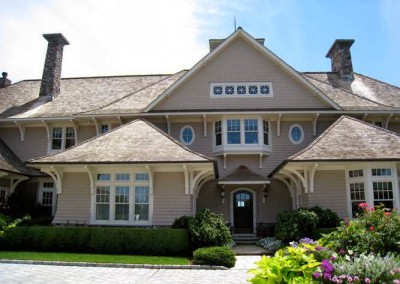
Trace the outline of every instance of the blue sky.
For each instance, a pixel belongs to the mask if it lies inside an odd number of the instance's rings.
[[[64,48],[63,77],[164,73],[171,73],[190,68],[208,52],[208,38],[227,38],[234,30],[234,22],[255,37],[265,38],[267,47],[298,71],[330,71],[330,60],[325,58],[326,53],[336,38],[356,39],[351,49],[354,71],[400,87],[400,27],[400,0],[338,0],[334,1],[322,0],[213,0],[78,0],[12,0],[0,0],[2,15],[0,19],[0,72],[6,71],[13,82],[28,79],[37,79],[41,78],[47,42],[41,36],[45,33],[63,33],[72,44]]]

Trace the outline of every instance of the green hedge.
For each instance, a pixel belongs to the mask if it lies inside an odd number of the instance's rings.
[[[229,268],[234,267],[236,261],[235,254],[231,248],[224,246],[226,247],[208,247],[200,248],[194,251],[193,256],[193,263],[200,265],[213,265],[224,266]]]
[[[2,248],[6,250],[52,251],[78,252],[93,253],[116,254],[157,255],[190,255],[189,240],[187,231],[183,229],[159,229],[137,228],[94,227],[47,227],[33,226],[31,227],[17,227],[6,230],[3,236],[2,244]]]

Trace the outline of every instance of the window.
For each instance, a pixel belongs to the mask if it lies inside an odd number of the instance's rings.
[[[214,129],[215,127],[215,142],[216,146],[222,145],[222,125],[221,121],[216,121],[215,124]]]
[[[395,202],[395,181],[396,179],[393,174],[393,169],[389,167],[376,167],[366,166],[362,169],[355,169],[349,170],[347,175],[349,194],[349,202],[350,200],[349,209],[351,214],[354,218],[360,211],[359,204],[364,202],[375,206],[382,205],[386,208],[392,208],[396,207]]]
[[[304,137],[304,133],[302,128],[300,125],[296,124],[295,124],[291,126],[289,130],[289,137],[290,141],[294,144],[299,144],[303,141]]]
[[[103,124],[102,126],[101,124],[100,132],[101,134],[106,133],[110,130],[110,126],[107,124]]]
[[[140,172],[139,173],[120,172],[116,173],[101,173],[97,174],[96,183],[96,192],[94,200],[95,206],[94,221],[100,223],[105,223],[109,224],[118,223],[124,224],[125,223],[133,223],[140,221],[149,221],[150,215],[150,197],[149,174]]]
[[[54,217],[56,205],[56,189],[54,183],[51,181],[42,181],[40,184],[38,195],[38,203],[43,206],[50,207],[51,207],[51,212]]]
[[[272,84],[267,82],[259,82],[255,83],[211,83],[210,93],[211,97],[252,97],[256,96],[267,97],[272,97]]]
[[[183,144],[187,145],[191,145],[194,141],[195,137],[195,133],[193,128],[192,127],[187,125],[187,126],[182,127],[182,128],[180,132],[180,140]]]
[[[55,151],[68,149],[69,148],[75,145],[75,132],[73,127],[53,127],[52,131],[51,150]]]
[[[244,120],[245,134],[245,144],[258,144],[258,123],[257,119],[246,119]]]
[[[233,154],[237,153],[240,154],[259,154],[268,153],[272,150],[271,145],[271,140],[268,121],[261,119],[261,116],[239,118],[226,116],[225,118],[214,122],[213,153],[217,155],[220,154]]]
[[[6,198],[8,190],[8,188],[6,187],[0,187],[0,204],[4,204],[6,202]]]
[[[231,119],[227,120],[227,143],[230,144],[241,144],[241,133],[240,120],[238,119]]]
[[[263,121],[263,137],[264,145],[269,145],[269,122],[264,120]]]

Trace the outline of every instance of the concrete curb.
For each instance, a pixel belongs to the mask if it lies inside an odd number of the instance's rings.
[[[23,260],[16,260],[0,259],[0,263],[15,264],[45,265],[66,266],[94,267],[100,267],[123,268],[134,268],[157,269],[176,269],[199,270],[228,270],[230,269],[222,266],[198,265],[165,265],[143,264],[132,264],[110,263],[103,263],[81,262],[72,262],[50,261],[45,261]]]

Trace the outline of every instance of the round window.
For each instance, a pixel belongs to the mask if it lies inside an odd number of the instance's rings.
[[[292,125],[289,130],[289,137],[290,141],[294,144],[299,144],[303,141],[304,137],[304,133],[302,128],[300,125],[294,124],[296,125]]]
[[[194,129],[190,126],[183,126],[180,132],[180,140],[183,144],[187,145],[191,145],[194,141],[195,137],[195,134]]]

